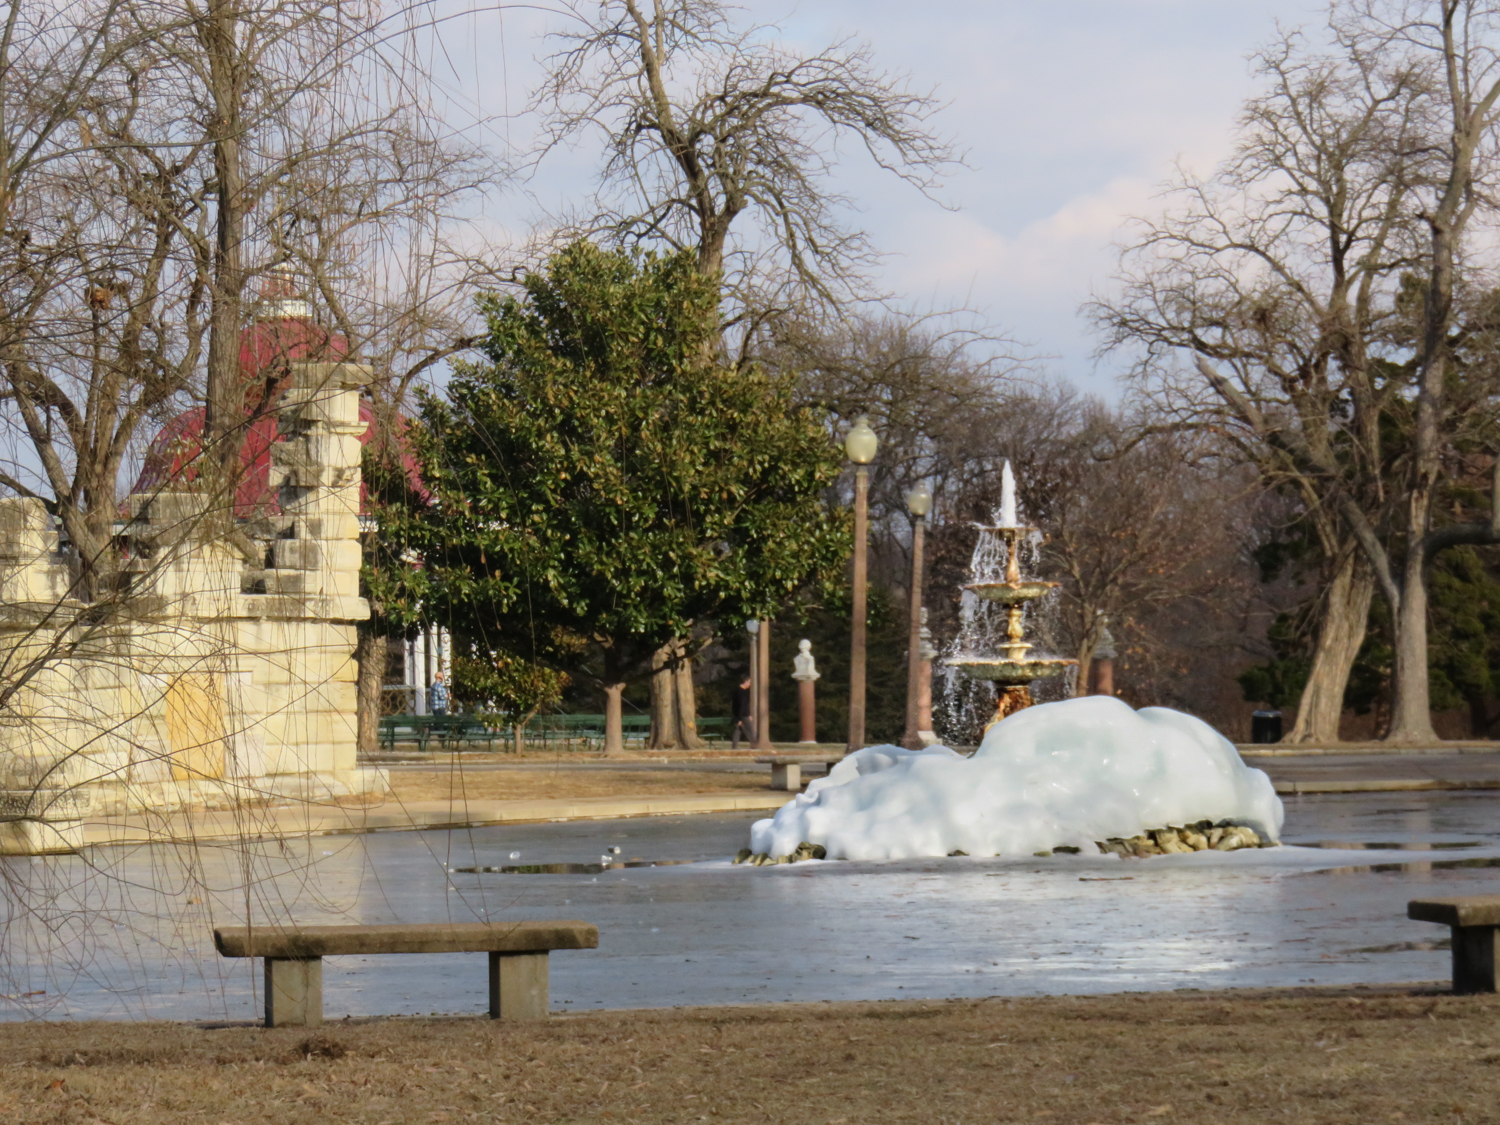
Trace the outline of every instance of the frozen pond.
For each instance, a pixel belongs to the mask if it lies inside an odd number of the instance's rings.
[[[1426,894],[1494,893],[1500,885],[1500,799],[1485,793],[1388,793],[1288,798],[1284,849],[1132,859],[1080,856],[811,863],[763,868],[733,867],[725,859],[747,841],[750,815],[642,819],[309,839],[224,847],[95,848],[82,856],[5,860],[5,942],[0,964],[6,1016],[255,1019],[260,982],[249,961],[223,961],[212,949],[212,925],[289,916],[302,923],[577,918],[600,926],[601,949],[552,955],[552,1005],[565,1010],[774,1001],[941,997],[1444,980],[1449,971],[1445,929],[1404,919],[1407,899]],[[484,955],[329,958],[324,962],[325,1016],[484,1011],[486,972]],[[456,867],[597,862],[611,845],[625,858],[695,862],[577,874],[462,873]]]

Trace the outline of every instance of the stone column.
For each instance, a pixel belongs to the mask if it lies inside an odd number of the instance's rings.
[[[427,655],[425,630],[420,630],[411,642],[412,661],[411,682],[413,686],[413,713],[418,716],[427,715],[426,675]]]
[[[809,744],[817,742],[815,684],[820,675],[815,666],[815,660],[810,651],[810,641],[802,638],[799,642],[799,653],[794,659],[793,678],[799,682],[800,728],[800,742]]]

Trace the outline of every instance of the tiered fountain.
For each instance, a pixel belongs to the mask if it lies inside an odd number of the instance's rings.
[[[1025,616],[1027,604],[1047,595],[1060,584],[1021,577],[1020,552],[1022,541],[1032,541],[1040,533],[1034,528],[1023,526],[1019,522],[1014,474],[1007,460],[1002,471],[1002,495],[999,523],[993,526],[980,525],[980,540],[975,552],[975,580],[962,588],[1005,609],[1005,639],[997,645],[999,656],[964,650],[944,660],[946,666],[954,667],[970,679],[993,682],[995,689],[995,712],[986,729],[1007,716],[1032,705],[1031,684],[1037,680],[1059,676],[1079,663],[1072,659],[1029,656],[1033,645],[1025,640]],[[998,550],[1004,554],[1004,575],[1002,580],[988,580],[977,571],[979,559],[994,558]],[[966,628],[959,640],[963,650],[981,639],[978,629]]]
[[[1058,585],[1021,576],[1021,550],[1041,543],[1041,535],[1018,519],[1014,477],[1006,464],[998,525],[982,528],[970,583],[964,587],[962,630],[946,666],[971,681],[996,685],[996,712],[976,750],[967,757],[942,744],[916,751],[890,745],[864,747],[846,756],[769,818],[756,822],[737,861],[760,865],[815,859],[891,860],[936,857],[1087,855],[1150,856],[1205,850],[1229,851],[1274,842],[1285,813],[1267,775],[1246,767],[1233,744],[1195,717],[1157,706],[1136,711],[1117,697],[1099,696],[1065,699],[1032,708],[1031,684],[1068,672],[1075,660],[1032,656],[1026,636],[1027,612]]]

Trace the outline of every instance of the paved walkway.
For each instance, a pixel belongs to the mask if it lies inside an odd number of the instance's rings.
[[[152,843],[229,841],[492,825],[501,824],[767,810],[779,808],[790,795],[768,789],[764,794],[742,792],[621,798],[606,797],[457,802],[429,801],[402,803],[390,799],[376,807],[353,807],[315,804],[259,809],[91,820],[84,827],[84,845],[119,845]]]
[[[392,798],[374,807],[315,805],[93,820],[84,827],[86,845],[124,845],[178,841],[206,842],[527,823],[666,815],[774,810],[789,800],[787,792],[768,788],[763,793],[727,792],[666,796],[400,802]],[[1242,748],[1248,764],[1266,771],[1281,794],[1405,791],[1500,790],[1500,745],[1483,752],[1471,748],[1399,753],[1366,750],[1330,752],[1266,753],[1264,748]],[[614,769],[667,772],[684,769],[765,772],[769,784],[769,768],[741,758],[668,762],[636,759],[558,763],[564,769]],[[486,761],[464,761],[463,769],[539,768],[551,765],[536,760],[508,763],[485,755]],[[449,755],[395,768],[453,769]],[[815,777],[822,771],[813,765],[808,771]]]
[[[1266,771],[1282,794],[1307,793],[1488,789],[1500,789],[1500,753],[1374,753],[1362,752],[1264,756],[1246,753],[1247,764]]]

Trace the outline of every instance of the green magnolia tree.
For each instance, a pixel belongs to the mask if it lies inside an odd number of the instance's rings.
[[[503,652],[495,653],[454,653],[452,690],[454,699],[485,720],[511,726],[514,752],[520,753],[524,750],[526,724],[543,708],[557,704],[569,683],[568,675],[553,668]]]
[[[652,655],[702,622],[767,616],[799,586],[834,573],[848,555],[850,539],[844,514],[824,502],[841,466],[824,417],[795,403],[791,378],[754,368],[728,369],[712,359],[718,327],[718,280],[700,274],[691,251],[664,257],[605,251],[580,241],[555,254],[542,274],[528,275],[519,297],[483,297],[488,362],[459,365],[443,396],[425,394],[410,438],[428,496],[376,479],[387,555],[368,571],[372,587],[388,611],[446,622],[463,651],[508,655],[597,685],[605,699],[607,753],[621,752],[621,697],[629,681],[651,674]]]

